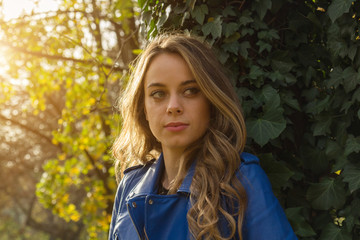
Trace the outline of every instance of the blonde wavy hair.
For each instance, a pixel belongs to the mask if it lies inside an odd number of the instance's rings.
[[[192,202],[192,206],[187,215],[190,232],[195,239],[230,239],[236,236],[242,240],[241,232],[247,198],[245,190],[236,175],[241,163],[240,154],[244,149],[246,138],[246,129],[238,98],[230,81],[222,67],[209,47],[196,38],[182,34],[162,34],[152,41],[138,58],[135,63],[135,67],[127,86],[123,94],[119,105],[123,120],[122,130],[113,147],[113,153],[116,159],[115,163],[117,179],[119,181],[123,167],[140,163],[147,163],[162,151],[161,145],[152,134],[145,116],[144,105],[144,76],[152,60],[156,56],[163,53],[175,53],[181,56],[187,64],[200,88],[211,104],[211,117],[209,127],[203,137],[185,151],[184,155],[180,162],[178,173],[169,190],[169,194],[173,194],[180,186],[192,162],[197,159],[196,168],[190,190],[191,190],[190,198]],[[228,227],[226,235],[220,228],[220,219],[225,220]]]

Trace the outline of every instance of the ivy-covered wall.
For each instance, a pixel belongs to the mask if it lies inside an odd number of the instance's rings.
[[[242,102],[248,130],[248,148],[260,157],[262,166],[266,171],[293,227],[299,239],[343,240],[360,239],[360,50],[359,23],[360,13],[360,0],[267,0],[239,1],[207,0],[168,1],[140,0],[138,2],[142,10],[143,30],[150,38],[167,29],[179,29],[188,31],[203,37],[214,46],[220,61],[230,70],[237,93]]]

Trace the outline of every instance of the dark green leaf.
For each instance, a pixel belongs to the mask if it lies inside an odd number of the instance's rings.
[[[208,14],[208,8],[206,4],[203,4],[199,6],[195,6],[194,10],[191,12],[191,16],[201,25],[203,24],[205,17],[206,14]],[[169,6],[171,6],[170,4]]]
[[[231,53],[238,54],[240,45],[238,42],[232,42],[230,43],[226,43],[222,45],[222,48],[226,51]]]
[[[358,153],[360,150],[360,137],[354,137],[353,135],[349,135],[349,136],[346,142],[345,150],[345,154],[346,156],[352,153]]]
[[[264,146],[269,140],[278,137],[285,128],[286,126],[286,121],[283,116],[281,110],[273,110],[266,112],[263,117],[256,119],[249,119],[247,122],[247,128],[249,137],[253,138],[260,146]]]
[[[238,24],[233,22],[232,22],[228,24],[225,24],[224,27],[224,34],[226,38],[227,38],[235,33],[239,28]]]
[[[342,83],[343,77],[343,71],[341,67],[337,66],[330,72],[330,79],[326,81],[326,84],[328,88],[332,87],[332,86],[336,88]]]
[[[325,110],[329,107],[329,104],[330,100],[331,100],[329,95],[328,94],[325,98],[320,100],[316,99],[316,100],[309,103],[305,108],[307,113],[314,114],[318,114]]]
[[[355,89],[358,84],[360,84],[360,74],[355,71],[352,67],[347,67],[344,71],[342,76],[344,81],[344,87],[346,92],[349,92]]]
[[[346,197],[346,192],[344,188],[344,184],[342,183],[340,179],[324,178],[318,183],[312,184],[309,188],[307,192],[306,197],[311,203],[314,209],[323,210],[327,210],[333,207],[337,209],[341,209],[345,202]]]
[[[328,171],[329,165],[329,160],[325,153],[325,152],[315,148],[305,147],[302,150],[303,155],[302,157],[302,161],[305,169],[309,169],[312,173],[318,175],[323,174]]]
[[[272,185],[273,189],[278,189],[279,191],[281,187],[285,186],[290,178],[290,177],[294,175],[294,173],[287,168],[283,162],[275,161],[271,153],[269,154],[264,154],[260,156],[261,161],[261,165],[267,174]]]
[[[260,0],[258,1],[253,1],[253,9],[257,12],[260,19],[261,20],[263,19],[266,13],[270,8],[271,10],[272,2],[271,0]]]
[[[335,20],[345,13],[348,13],[351,6],[351,4],[356,0],[333,0],[329,7],[328,8],[327,12],[332,22],[335,22]]]
[[[267,50],[267,52],[270,52],[272,48],[272,46],[270,44],[260,40],[261,41],[259,41],[255,44],[259,46],[259,53],[261,53],[265,50]]]
[[[222,23],[221,16],[217,16],[214,21],[206,23],[202,28],[202,32],[203,32],[205,36],[208,36],[211,32],[211,34],[214,40],[215,39],[221,36],[222,30]]]
[[[232,16],[236,16],[236,12],[234,11],[233,6],[229,5],[227,6],[226,6],[224,10],[223,9],[222,13],[224,17]]]
[[[260,76],[263,75],[263,72],[261,68],[255,65],[253,65],[252,67],[251,65],[249,76],[250,79],[256,79]]]
[[[246,59],[248,58],[248,49],[251,48],[250,43],[248,41],[244,41],[240,43],[240,49],[239,51],[240,55]]]
[[[295,64],[292,60],[287,51],[275,51],[277,52],[273,52],[271,58],[271,65],[273,69],[274,70],[278,70],[282,73],[289,72],[295,65]]]
[[[336,141],[328,140],[326,146],[325,152],[327,156],[332,157],[337,156],[343,153],[343,150],[341,146],[340,148],[340,146]]]
[[[354,165],[348,164],[345,168],[342,174],[344,178],[344,180],[343,181],[348,183],[349,184],[349,188],[351,193],[355,191],[360,188],[360,167],[358,167]]]
[[[352,100],[354,101],[357,100],[355,101],[360,102],[360,88],[358,88],[354,93],[352,97]]]
[[[280,93],[281,100],[286,104],[292,108],[298,111],[302,111],[301,110],[298,100],[294,98],[293,92],[287,91],[286,92]]]
[[[278,92],[270,85],[265,85],[262,90],[262,95],[264,98],[264,104],[265,102],[264,110],[267,111],[274,109],[277,109],[280,105],[280,96]]]
[[[285,211],[286,215],[290,222],[292,227],[293,227],[294,231],[297,236],[306,237],[316,236],[316,233],[306,220],[302,214],[302,207],[295,207],[293,208],[287,208]]]
[[[317,121],[314,125],[313,135],[316,136],[318,136],[325,135],[331,132],[330,129],[331,124],[332,122],[332,118],[329,116],[323,116],[325,117],[321,117],[318,122]]]
[[[334,223],[329,223],[322,231],[321,235],[319,240],[352,240],[351,234],[345,230],[345,229],[335,225]]]
[[[244,15],[240,17],[239,20],[239,24],[245,26],[248,24],[253,22],[254,21],[253,18],[252,18],[249,16]]]

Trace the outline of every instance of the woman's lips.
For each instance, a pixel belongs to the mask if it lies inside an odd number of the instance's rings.
[[[166,123],[165,128],[169,131],[176,132],[181,131],[185,129],[190,125],[185,123],[179,122],[172,122],[167,124]]]

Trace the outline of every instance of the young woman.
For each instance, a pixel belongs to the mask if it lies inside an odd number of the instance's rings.
[[[116,159],[117,180],[120,178],[122,166],[137,163],[143,164],[126,169],[117,190],[109,235],[110,240],[123,239],[127,240],[138,239],[172,240],[183,239],[201,239],[288,240],[296,238],[277,199],[273,195],[269,181],[259,165],[259,160],[253,155],[243,152],[246,138],[245,125],[237,97],[229,80],[210,48],[193,37],[175,34],[160,36],[149,44],[138,59],[135,68],[124,93],[120,105],[123,121],[122,131],[113,148]]]

